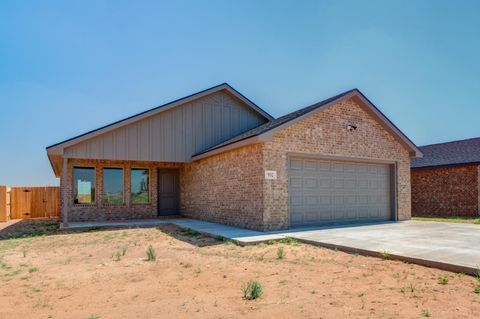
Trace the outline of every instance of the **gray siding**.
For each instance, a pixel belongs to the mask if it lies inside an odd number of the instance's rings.
[[[139,121],[98,136],[65,149],[66,156],[73,158],[123,160],[158,161],[173,162],[189,162],[193,155],[261,124],[266,121],[263,117],[239,100],[224,91],[220,91],[177,107],[173,108]]]

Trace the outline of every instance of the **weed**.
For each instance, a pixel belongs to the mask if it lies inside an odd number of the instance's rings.
[[[480,281],[480,267],[477,267],[474,273],[475,278],[479,281]]]
[[[421,312],[421,316],[424,317],[431,317],[431,316],[430,312],[426,309],[423,309]]]
[[[5,270],[9,270],[13,267],[10,266],[6,263],[2,261],[0,261],[0,269]]]
[[[201,233],[197,231],[190,228],[184,228],[179,232],[183,235],[184,235],[188,237],[198,237],[202,234]]]
[[[277,259],[283,259],[285,257],[286,253],[283,247],[279,247],[277,251]]]
[[[406,288],[405,287],[401,287],[400,290],[401,293],[405,293],[406,292]]]
[[[233,240],[227,239],[225,241],[224,239],[224,244],[227,245],[235,245],[235,242]]]
[[[474,291],[476,294],[480,294],[480,285],[477,285],[474,289]]]
[[[263,290],[261,285],[259,282],[255,281],[250,281],[242,287],[242,291],[244,295],[243,298],[247,300],[254,300],[258,298],[263,294]]]
[[[191,268],[192,266],[192,264],[190,263],[187,263],[183,264],[183,267],[186,268]]]
[[[194,272],[196,273],[194,274],[200,274],[201,272],[201,270],[199,266]]]
[[[38,270],[38,268],[34,267],[33,267],[28,270],[30,274],[31,273],[39,271]]]
[[[156,261],[156,253],[152,246],[150,245],[147,250],[146,252],[147,256],[147,261]]]
[[[114,255],[114,261],[119,261],[121,260],[121,256],[122,256],[120,252],[118,250]]]
[[[286,237],[282,239],[279,242],[283,244],[292,245],[299,245],[300,243],[297,239],[290,237]]]
[[[288,283],[288,280],[285,279],[278,282],[280,283],[278,284],[283,285]]]
[[[384,250],[384,251],[380,253],[382,259],[387,260],[390,258],[390,253],[389,255],[388,251]]]
[[[27,255],[27,250],[25,249],[22,250],[23,256],[25,259]]]
[[[448,284],[449,280],[448,276],[444,275],[440,276],[438,278],[438,283],[442,285],[444,285]]]
[[[99,316],[91,315],[93,316],[90,316],[86,319],[100,319],[100,317]]]
[[[123,248],[122,246],[122,251],[121,252],[122,256],[126,256],[125,255],[127,251],[127,247],[125,245]]]

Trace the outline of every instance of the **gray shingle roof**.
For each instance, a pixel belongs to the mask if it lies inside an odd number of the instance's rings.
[[[315,109],[327,104],[348,94],[358,89],[352,89],[315,104],[298,110],[268,122],[232,138],[226,141],[216,145],[208,149],[194,155],[195,156],[223,147],[236,142],[262,134],[290,121],[314,110]]]
[[[438,166],[454,165],[472,163],[480,163],[480,138],[473,138],[469,139],[429,145],[419,147],[425,157],[413,159],[411,163],[412,168],[416,168]]]

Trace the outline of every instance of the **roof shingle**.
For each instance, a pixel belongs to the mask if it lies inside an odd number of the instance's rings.
[[[430,167],[438,166],[455,165],[473,163],[480,163],[480,138],[473,138],[436,144],[427,145],[419,147],[424,155],[424,158],[417,158],[412,160],[411,165],[412,168]]]

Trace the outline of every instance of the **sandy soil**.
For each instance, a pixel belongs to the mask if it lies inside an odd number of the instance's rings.
[[[348,254],[297,243],[279,243],[242,247],[216,239],[183,232],[171,225],[160,228],[103,230],[73,233],[59,233],[50,223],[48,235],[15,239],[0,240],[0,318],[245,318],[418,318],[429,316],[433,318],[478,318],[480,311],[480,295],[474,293],[474,289],[480,282],[471,277],[399,262]],[[263,285],[264,294],[257,300],[244,300],[241,286],[249,280],[257,280]],[[146,261],[146,251],[151,244],[157,255],[156,261]],[[286,254],[282,260],[277,258],[278,247],[283,247]],[[444,277],[448,283],[440,285],[438,277]]]

